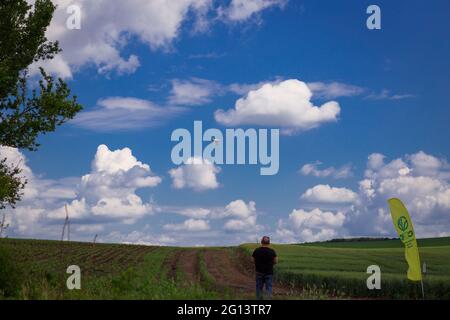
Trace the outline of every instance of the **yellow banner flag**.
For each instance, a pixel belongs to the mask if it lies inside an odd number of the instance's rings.
[[[399,199],[393,198],[388,200],[389,205],[393,222],[401,241],[405,244],[405,257],[409,266],[407,274],[407,278],[413,281],[421,281],[422,277],[419,253],[416,239],[411,218],[404,204]]]

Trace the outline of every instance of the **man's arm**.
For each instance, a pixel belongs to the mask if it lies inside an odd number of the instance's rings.
[[[273,263],[274,265],[278,263],[278,258],[276,255],[273,260]]]

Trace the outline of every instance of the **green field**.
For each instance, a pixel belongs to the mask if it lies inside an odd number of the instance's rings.
[[[238,247],[208,248],[186,248],[107,244],[98,244],[36,240],[0,239],[0,277],[1,297],[16,299],[238,299],[254,297],[254,280],[250,254],[257,244],[245,244]],[[283,245],[273,245],[279,256],[279,263],[276,267],[275,299],[382,298],[419,299],[421,294],[419,285],[406,280],[407,266],[404,259],[404,250],[396,239],[380,241],[354,241]],[[425,292],[427,298],[450,299],[450,238],[420,239],[419,244],[422,261],[427,263],[427,272],[425,276]],[[73,264],[80,266],[82,273],[82,289],[70,291],[66,287],[66,267]],[[369,291],[366,286],[367,270],[368,265],[378,265],[381,269],[382,290]]]
[[[404,257],[404,250],[399,240],[384,240],[382,241],[358,241],[330,242],[290,245],[277,245],[273,246],[278,253],[280,262],[277,268],[278,279],[296,286],[306,285],[319,287],[329,291],[333,296],[342,294],[359,297],[412,298],[421,297],[420,286],[405,280],[407,267]],[[430,298],[441,298],[450,299],[450,238],[432,238],[419,240],[421,260],[426,263],[427,270],[424,280],[426,296]],[[381,270],[381,276],[382,290],[368,291],[366,285],[367,276],[366,271],[369,265],[378,265]],[[243,246],[249,253],[257,245],[249,244]]]

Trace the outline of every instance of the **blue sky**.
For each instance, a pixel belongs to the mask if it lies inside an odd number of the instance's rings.
[[[67,4],[61,3],[49,31],[49,38],[59,39],[64,51],[56,61],[46,65],[53,73],[65,77],[85,109],[78,118],[39,140],[42,144],[38,152],[7,151],[17,157],[24,157],[37,192],[27,195],[17,210],[7,212],[11,223],[10,236],[56,238],[60,230],[62,206],[67,202],[70,212],[77,212],[75,200],[91,202],[73,220],[73,239],[88,240],[97,232],[101,241],[189,245],[232,244],[249,241],[268,233],[278,242],[314,241],[347,236],[394,236],[386,204],[388,197],[402,197],[411,210],[419,236],[447,235],[450,226],[449,145],[448,141],[450,49],[448,15],[450,4],[446,1],[376,1],[381,10],[382,30],[368,30],[366,25],[368,1],[302,1],[252,0],[243,5],[241,1],[186,0],[172,6],[164,3],[149,5],[137,0],[126,4],[92,6],[92,1],[72,1],[81,7],[81,30],[64,29]],[[294,79],[307,85],[312,94],[311,101],[316,107],[335,100],[341,109],[333,121],[317,121],[315,128],[293,132],[280,138],[280,170],[276,176],[259,176],[259,166],[205,166],[205,173],[216,180],[198,190],[195,173],[183,187],[177,188],[170,170],[177,170],[170,158],[172,131],[177,128],[192,129],[194,120],[202,120],[205,128],[226,129],[215,117],[216,109],[233,110],[237,99],[245,99],[251,90],[258,92],[267,82],[275,88]],[[125,155],[111,158],[112,151],[129,148],[136,161],[150,166],[151,172],[141,172],[142,177],[158,177],[160,181],[149,182],[145,187],[129,186],[124,179],[134,179],[128,168],[106,174],[114,161],[134,162]],[[139,198],[144,209],[124,206],[117,215],[102,213],[93,208],[107,196],[109,208],[130,195]],[[83,185],[81,177],[87,174],[98,179],[100,185]],[[107,106],[118,102],[125,112],[113,113]],[[49,196],[42,190],[44,185],[54,187],[58,196]],[[94,160],[99,144],[108,146],[100,156]],[[131,106],[134,102],[145,109],[136,113]],[[261,127],[257,122],[232,127]],[[117,188],[113,196],[101,189]],[[186,175],[190,168],[180,168]],[[289,101],[295,109],[296,101]]]

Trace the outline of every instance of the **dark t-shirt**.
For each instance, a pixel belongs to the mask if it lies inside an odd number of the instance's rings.
[[[266,247],[260,247],[256,249],[255,249],[252,255],[252,256],[255,260],[255,268],[256,272],[266,274],[273,274],[273,272],[274,258],[277,256],[275,251],[273,249]]]

